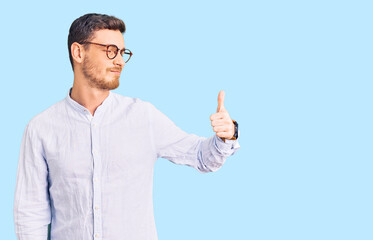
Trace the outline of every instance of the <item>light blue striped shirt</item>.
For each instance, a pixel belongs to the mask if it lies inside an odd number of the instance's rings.
[[[70,97],[71,87],[66,98],[53,105],[30,120],[25,129],[21,145],[17,174],[14,205],[14,219],[17,238],[21,240],[47,240],[49,223],[51,240],[90,240],[94,239],[115,240],[157,240],[157,233],[153,213],[153,171],[155,162],[160,157],[165,158],[176,164],[188,165],[202,173],[216,171],[223,165],[226,159],[240,148],[237,140],[228,140],[224,143],[216,134],[209,138],[202,137],[184,132],[150,103],[139,99],[123,96],[110,91],[109,95],[96,110],[93,117],[88,110]]]

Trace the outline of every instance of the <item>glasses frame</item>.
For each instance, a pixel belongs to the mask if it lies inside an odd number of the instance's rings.
[[[127,63],[129,61],[133,54],[130,50],[125,48],[121,49],[119,49],[116,45],[112,44],[107,45],[93,42],[89,42],[88,41],[80,43],[83,44],[93,44],[101,46],[106,47],[106,53],[107,57],[111,60],[115,58],[120,51],[122,52],[123,50],[123,54],[121,54],[122,58],[124,54],[128,54],[129,56],[129,58],[124,62]],[[115,54],[114,57],[110,58],[109,55],[109,47],[115,47],[117,49]],[[127,51],[129,52],[126,52]]]

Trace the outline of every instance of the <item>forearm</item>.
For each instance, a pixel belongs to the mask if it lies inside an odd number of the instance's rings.
[[[211,137],[206,139],[201,143],[197,156],[201,167],[200,172],[214,172],[221,168],[225,162],[226,158],[234,154],[240,147],[237,140],[227,140],[225,143],[219,136],[215,135]]]

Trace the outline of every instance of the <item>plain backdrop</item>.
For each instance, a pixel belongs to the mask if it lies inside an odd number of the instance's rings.
[[[216,111],[218,91],[225,90],[225,106],[232,118],[238,121],[241,134],[239,141],[241,148],[236,154],[228,158],[221,169],[213,173],[202,174],[192,168],[175,164],[161,158],[156,162],[154,177],[154,212],[159,240],[224,239],[264,240],[335,239],[373,239],[372,174],[373,167],[372,88],[373,74],[372,1],[289,1],[123,1],[15,1],[0,2],[0,48],[1,110],[0,227],[1,239],[14,240],[13,205],[17,166],[22,135],[26,125],[31,118],[65,97],[73,82],[73,74],[68,57],[67,38],[70,25],[77,18],[87,13],[104,13],[123,19],[126,25],[125,44],[134,54],[124,70],[116,93],[149,101],[186,132],[208,137],[214,135],[209,116]]]

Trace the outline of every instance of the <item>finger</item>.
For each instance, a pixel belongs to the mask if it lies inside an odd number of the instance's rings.
[[[228,133],[232,132],[232,127],[228,125],[224,124],[226,125],[217,126],[213,126],[214,133],[215,132],[230,132]]]
[[[222,89],[219,93],[218,98],[218,105],[217,112],[219,112],[223,110],[224,108],[224,103],[225,93]]]
[[[211,126],[214,126],[212,127],[217,126],[222,126],[227,124],[228,122],[224,119],[219,119],[211,121]]]
[[[229,130],[227,131],[218,131],[217,133],[223,137],[229,139],[233,137],[234,135],[234,131]]]
[[[225,133],[229,133],[230,135],[231,131],[225,126],[215,126],[214,128],[213,126],[213,131],[216,132]]]
[[[218,119],[222,119],[226,116],[222,113],[215,113],[211,115],[210,118],[211,121]]]
[[[231,135],[227,132],[218,132],[215,134],[219,137],[229,139],[233,136],[229,136]]]
[[[213,126],[213,131],[216,132],[223,132],[226,130],[221,126],[215,126],[214,128]]]

